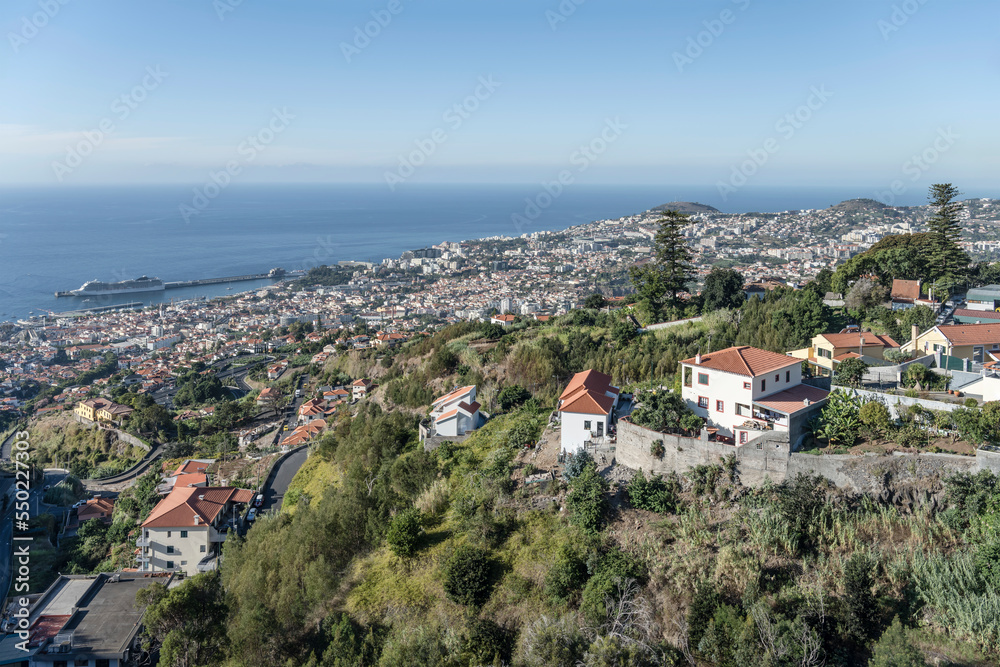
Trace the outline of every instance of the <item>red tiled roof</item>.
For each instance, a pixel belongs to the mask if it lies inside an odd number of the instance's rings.
[[[747,346],[738,346],[703,355],[699,364],[696,357],[685,360],[680,363],[751,377],[755,377],[793,365],[799,364],[802,360],[776,353]]]
[[[791,415],[809,407],[804,403],[807,398],[811,405],[828,398],[829,391],[807,385],[798,385],[762,399],[755,401],[755,403],[776,411]]]
[[[166,528],[177,527],[192,527],[210,524],[225,508],[227,502],[246,502],[238,499],[247,495],[242,490],[232,487],[186,487],[174,489],[156,505],[150,515],[142,525],[146,527]],[[250,499],[254,496],[252,491],[248,491]],[[197,515],[198,521],[194,521]]]
[[[189,473],[204,473],[210,464],[202,461],[189,460],[179,466],[173,473],[173,475],[179,475]]]
[[[559,398],[559,412],[606,415],[614,405],[615,397],[606,395],[610,393],[616,395],[620,392],[617,387],[612,386],[610,376],[591,369],[574,375],[568,385]]]
[[[967,345],[993,343],[1000,343],[1000,323],[987,323],[985,324],[967,324],[941,325],[936,328],[954,345]],[[978,313],[987,311],[971,311]]]
[[[440,403],[447,403],[475,389],[475,385],[471,385],[467,386],[461,387],[439,397],[433,401],[432,405],[437,405]]]
[[[892,284],[891,295],[892,299],[909,300],[915,300],[921,297],[921,292],[920,281],[914,280],[908,280],[894,279]]]
[[[835,347],[851,347],[856,348],[861,346],[861,339],[863,338],[865,347],[897,348],[901,346],[893,339],[889,336],[876,334],[871,332],[852,332],[848,333],[837,333],[821,334],[819,335]]]

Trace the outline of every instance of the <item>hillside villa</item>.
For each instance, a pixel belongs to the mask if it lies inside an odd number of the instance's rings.
[[[805,423],[825,405],[828,391],[802,383],[801,361],[796,358],[741,345],[681,361],[682,383],[682,396],[690,408],[699,416],[706,419],[708,427],[715,430],[717,436],[739,445],[748,443],[762,431],[786,431],[793,445],[804,432]]]
[[[557,405],[561,427],[561,450],[565,453],[576,453],[584,449],[587,443],[606,435],[613,422],[614,411],[617,406],[620,392],[619,388],[611,384],[612,378],[608,375],[591,369],[575,374],[559,398]]]
[[[476,400],[476,385],[471,385],[458,388],[433,400],[430,418],[433,420],[433,430],[436,435],[448,437],[459,437],[479,428],[486,422],[485,418],[480,412],[481,405]]]
[[[902,347],[903,351],[915,351],[919,354],[931,354],[938,353],[970,361],[974,363],[1000,362],[1000,322],[993,323],[938,325],[916,336]]]
[[[881,365],[884,361],[885,350],[899,349],[901,345],[887,335],[881,335],[870,332],[842,332],[821,334],[814,336],[809,347],[788,352],[789,356],[808,362],[815,375],[826,377],[832,375],[839,363],[850,358],[860,359],[870,365]]]

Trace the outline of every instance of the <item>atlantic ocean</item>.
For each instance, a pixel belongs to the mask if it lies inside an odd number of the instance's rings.
[[[392,192],[384,185],[240,185],[228,187],[191,214],[193,188],[185,185],[0,188],[0,322],[49,311],[62,311],[92,305],[75,298],[54,298],[54,291],[75,289],[88,280],[118,281],[146,275],[169,281],[197,279],[265,272],[274,266],[297,270],[344,260],[380,261],[411,249],[443,242],[562,229],[591,221],[632,215],[670,201],[697,201],[727,212],[768,211],[827,207],[849,198],[873,196],[863,188],[747,188],[723,202],[716,187],[666,186],[571,186],[552,198],[538,185],[407,185]],[[124,298],[149,302],[233,293],[265,283],[237,283],[137,295]]]

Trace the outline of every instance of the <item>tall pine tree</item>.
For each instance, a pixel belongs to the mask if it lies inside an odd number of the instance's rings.
[[[958,245],[961,235],[961,229],[958,215],[965,205],[954,200],[961,193],[951,184],[935,184],[930,187],[929,198],[930,203],[936,209],[933,216],[928,221],[928,228],[934,239],[934,247],[931,265],[933,278],[947,288],[963,281],[967,274],[970,258]]]
[[[683,230],[689,223],[688,216],[675,210],[668,210],[659,222],[660,226],[654,240],[654,260],[641,267],[634,267],[631,272],[632,283],[654,318],[662,315],[665,307],[676,308],[680,303],[678,293],[687,290],[687,284],[694,278],[694,269],[691,263],[692,253],[683,234]]]

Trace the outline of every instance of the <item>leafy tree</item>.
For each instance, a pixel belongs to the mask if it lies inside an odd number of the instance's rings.
[[[579,590],[587,580],[587,568],[585,562],[576,551],[567,545],[563,545],[552,564],[546,577],[545,588],[546,594],[554,598],[565,600],[575,591]]]
[[[634,325],[626,319],[622,319],[615,322],[612,328],[611,336],[617,348],[621,349],[625,347],[639,335]]]
[[[964,207],[964,203],[953,201],[961,193],[951,184],[932,184],[930,188],[928,198],[932,206],[937,210],[927,223],[928,228],[934,239],[934,251],[931,264],[933,278],[942,280],[948,288],[964,280],[968,271],[969,257],[958,245],[961,235],[959,216]]]
[[[530,392],[526,389],[519,385],[510,385],[504,387],[497,395],[497,405],[504,413],[522,404],[531,397]]]
[[[856,397],[841,390],[835,390],[829,394],[827,403],[823,408],[813,430],[816,436],[826,440],[831,444],[838,443],[850,446],[856,442],[860,434],[861,424],[860,416],[861,400]]]
[[[868,663],[868,667],[926,667],[927,664],[920,650],[915,647],[908,639],[901,623],[897,615],[875,645],[872,657]]]
[[[916,325],[919,333],[926,331],[935,325],[936,321],[936,314],[932,309],[926,306],[921,305],[904,310],[900,319],[906,330],[903,334],[908,339],[910,332],[910,326]]]
[[[571,480],[579,476],[587,468],[595,465],[593,458],[587,451],[579,451],[571,456],[563,471],[563,475],[566,480]]]
[[[699,582],[697,586],[687,614],[688,634],[688,641],[690,646],[697,647],[701,641],[720,603],[719,596],[713,583],[707,579]]]
[[[470,606],[480,606],[486,602],[490,595],[492,584],[490,576],[491,564],[490,555],[486,550],[469,545],[462,545],[456,549],[446,563],[444,569],[444,589],[449,598],[455,603]]]
[[[598,310],[604,308],[606,304],[605,296],[599,293],[594,293],[587,297],[584,302],[584,308]]]
[[[746,299],[743,289],[745,280],[742,274],[735,270],[715,267],[710,272],[706,278],[705,287],[702,293],[703,303],[703,309],[706,313],[725,308],[739,308]]]
[[[885,303],[889,297],[889,289],[868,278],[860,278],[851,288],[845,297],[845,307],[854,312],[860,317],[865,311]]]
[[[786,479],[778,488],[776,504],[778,512],[790,529],[797,551],[804,552],[813,546],[813,535],[811,529],[817,520],[825,503],[824,479],[817,475],[800,474],[791,479]]]
[[[469,624],[467,639],[465,645],[465,652],[471,659],[470,664],[509,664],[512,647],[512,639],[509,633],[492,621],[484,619],[475,619]]]
[[[608,486],[606,480],[598,474],[595,464],[591,461],[581,472],[569,482],[569,493],[567,497],[566,504],[570,514],[570,520],[588,533],[595,534],[600,530],[608,503],[606,495]]]
[[[498,339],[503,337],[506,333],[506,329],[501,325],[493,323],[485,323],[482,328],[482,337],[489,339]]]
[[[416,554],[417,544],[421,530],[420,512],[415,509],[408,509],[396,515],[391,522],[387,536],[387,542],[394,553],[401,558],[408,558]]]
[[[689,432],[700,430],[704,420],[697,416],[678,393],[666,391],[643,392],[640,405],[631,413],[631,418],[634,423],[660,432]]]
[[[867,429],[874,435],[885,435],[892,429],[892,420],[891,415],[887,407],[881,401],[871,401],[864,404],[859,411],[859,418],[862,424]]]
[[[676,473],[672,473],[665,479],[658,475],[652,476],[648,481],[640,469],[633,477],[628,486],[629,501],[633,507],[663,514],[671,514],[676,512],[680,504],[679,495],[681,491],[681,485]]]
[[[840,362],[836,370],[836,377],[841,384],[859,388],[865,374],[869,370],[869,365],[859,359],[853,358],[849,358]]]
[[[635,267],[630,271],[633,284],[640,297],[654,316],[661,315],[665,306],[676,307],[679,303],[678,294],[687,289],[687,285],[693,277],[692,253],[683,234],[684,228],[689,224],[688,216],[671,209],[659,220],[660,226],[654,240],[654,259],[641,267]]]
[[[137,593],[136,604],[147,606],[144,618],[145,631],[160,645],[160,664],[171,666],[220,664],[225,656],[224,650],[227,644],[225,622],[227,611],[219,572],[209,572],[197,575],[185,581],[181,585],[169,590],[163,584],[155,583]]]
[[[877,623],[878,608],[876,599],[872,590],[874,585],[873,573],[875,565],[867,555],[856,551],[847,562],[844,568],[844,578],[845,600],[848,612],[848,625],[852,634],[859,638],[867,638],[872,634]]]

